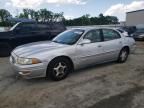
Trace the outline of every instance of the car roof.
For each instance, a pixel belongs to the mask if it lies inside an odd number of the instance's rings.
[[[87,31],[98,29],[108,29],[117,30],[117,28],[113,28],[105,27],[81,27],[79,28],[71,28],[73,29],[77,29]]]
[[[65,25],[61,22],[18,22],[21,24],[48,24],[49,25],[54,24]]]

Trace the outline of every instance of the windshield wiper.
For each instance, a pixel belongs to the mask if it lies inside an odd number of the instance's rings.
[[[51,42],[59,43],[59,42],[54,40],[54,41]]]
[[[69,45],[69,44],[65,42],[60,42],[55,40],[51,42],[53,42],[62,44],[66,44]]]

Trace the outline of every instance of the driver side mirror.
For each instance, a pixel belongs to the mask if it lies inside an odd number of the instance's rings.
[[[82,45],[91,43],[91,40],[87,39],[83,39],[80,43],[79,41],[79,45]]]

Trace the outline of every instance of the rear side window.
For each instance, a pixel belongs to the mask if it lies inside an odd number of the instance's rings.
[[[104,41],[108,41],[121,38],[120,34],[117,32],[111,29],[104,29],[102,30],[103,32]]]
[[[50,29],[50,25],[46,24],[37,24],[38,30],[49,30]]]
[[[53,24],[52,25],[52,29],[55,30],[65,30],[65,26],[61,24],[55,23]]]

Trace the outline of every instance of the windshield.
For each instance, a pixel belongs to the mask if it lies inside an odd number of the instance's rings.
[[[136,32],[139,33],[144,33],[144,28],[140,28],[139,30],[138,28]]]
[[[124,33],[124,31],[120,29],[117,29],[120,33]]]
[[[12,27],[11,27],[10,31],[14,30],[17,26],[19,23],[16,24]]]
[[[75,44],[84,32],[84,30],[76,29],[72,30],[68,30],[60,34],[55,38],[51,41],[58,43],[71,45]]]

